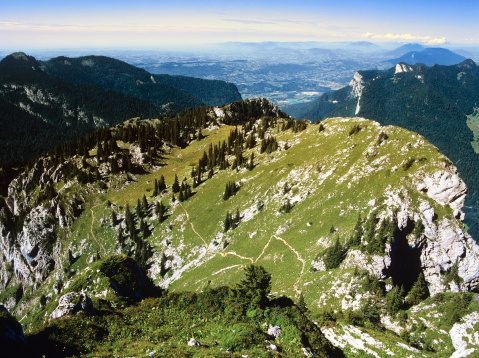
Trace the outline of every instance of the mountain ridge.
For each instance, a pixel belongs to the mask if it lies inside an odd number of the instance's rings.
[[[384,125],[397,125],[422,134],[454,162],[467,184],[469,189],[466,220],[474,237],[479,237],[478,214],[479,209],[477,180],[479,173],[476,169],[479,157],[475,150],[477,133],[473,132],[475,120],[474,114],[479,98],[479,67],[471,60],[466,60],[458,64],[450,66],[437,65],[430,67],[420,64],[411,65],[403,63],[386,70],[358,71],[348,86],[334,92],[327,93],[304,107],[296,107],[307,109],[294,114],[301,118],[320,120],[332,116],[362,116],[378,121]]]
[[[464,228],[461,212],[467,189],[452,162],[418,134],[362,118],[331,118],[315,125],[289,118],[265,99],[252,99],[225,106],[193,109],[164,123],[154,119],[135,119],[98,132],[94,137],[68,150],[43,156],[19,175],[10,185],[8,197],[0,206],[0,239],[2,243],[0,282],[7,293],[3,301],[13,313],[26,318],[21,322],[36,328],[75,293],[77,299],[87,300],[84,296],[110,302],[113,296],[103,296],[105,282],[90,273],[89,264],[97,265],[111,254],[123,254],[135,259],[155,284],[175,293],[187,291],[206,292],[241,280],[241,268],[253,263],[271,272],[271,293],[273,297],[287,296],[299,303],[301,297],[322,328],[333,341],[359,327],[398,326],[402,332],[418,318],[412,311],[402,322],[396,311],[429,304],[434,296],[443,295],[442,307],[463,294],[453,292],[474,290],[479,283],[479,248]],[[470,310],[468,300],[459,317],[450,324],[447,313],[438,320],[442,325],[426,333],[437,340],[433,349],[452,352],[448,330]],[[396,335],[394,340],[381,340],[380,350],[389,349],[400,356]],[[429,352],[423,342],[418,355]],[[43,294],[46,305],[38,308]],[[402,344],[413,342],[401,336]],[[390,306],[394,296],[399,303]],[[426,291],[414,287],[425,285]],[[174,135],[175,128],[184,128]]]

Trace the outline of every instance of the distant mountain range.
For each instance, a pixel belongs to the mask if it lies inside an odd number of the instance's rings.
[[[421,63],[426,65],[431,66],[435,64],[442,65],[454,65],[466,60],[466,57],[457,54],[447,49],[441,48],[425,48],[420,49],[422,46],[417,44],[418,50],[413,50],[406,53],[395,59],[384,61],[385,65],[392,66],[402,62],[409,64],[414,64]],[[400,49],[400,48],[395,51],[395,52]]]
[[[239,100],[241,96],[235,85],[221,81],[206,80],[179,76],[154,75],[121,61],[101,56],[91,56],[76,58],[59,57],[43,62],[23,53],[15,53],[4,58],[0,63],[0,124],[2,128],[0,136],[0,163],[8,163],[27,160],[40,153],[50,150],[55,146],[76,138],[98,128],[110,126],[133,117],[155,117],[175,114],[184,109],[206,105],[218,105]]]
[[[348,86],[333,92],[324,94],[316,100],[306,104],[298,105],[288,109],[289,114],[299,118],[305,118],[313,120],[322,120],[329,117],[344,116],[357,116],[375,120],[384,125],[397,125],[422,134],[442,152],[450,158],[458,168],[461,176],[467,184],[469,191],[466,207],[466,222],[470,227],[470,231],[477,240],[479,236],[479,154],[475,152],[478,137],[476,112],[479,102],[479,67],[471,60],[467,60],[453,66],[441,66],[437,65],[430,67],[421,64],[411,65],[401,63],[387,70],[358,71]]]

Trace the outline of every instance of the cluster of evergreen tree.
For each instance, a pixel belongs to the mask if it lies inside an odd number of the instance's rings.
[[[148,259],[152,256],[153,252],[151,247],[146,240],[151,234],[151,232],[145,220],[148,214],[148,204],[145,195],[142,201],[138,200],[135,211],[136,211],[137,220],[139,220],[139,231],[142,235],[139,235],[134,217],[130,210],[128,202],[126,205],[125,214],[125,219],[126,229],[132,242],[134,243],[134,257],[141,267],[145,267]],[[118,239],[120,244],[122,247],[122,251],[126,249],[129,255],[130,251],[126,245],[126,239],[123,235],[122,231],[120,229]]]
[[[227,232],[230,228],[234,229],[239,223],[241,219],[241,216],[238,208],[234,217],[228,210],[224,222],[224,232]]]
[[[265,152],[268,153],[268,154],[277,150],[278,148],[278,144],[275,137],[273,136],[269,136],[261,140],[260,154]]]
[[[235,195],[239,188],[238,187],[235,181],[228,181],[225,186],[225,191],[223,195],[223,199],[226,200],[228,200],[231,196]]]
[[[324,257],[324,262],[327,270],[333,269],[339,267],[345,256],[345,250],[340,243],[339,238],[338,236],[335,241],[334,245],[327,249],[327,250]]]
[[[157,215],[159,223],[162,223],[166,218],[167,209],[165,205],[164,205],[162,201],[160,201],[156,203],[155,208],[155,214]]]
[[[304,120],[298,120],[291,118],[284,120],[281,130],[284,131],[290,129],[295,133],[299,132],[306,129],[309,122],[310,121]]]

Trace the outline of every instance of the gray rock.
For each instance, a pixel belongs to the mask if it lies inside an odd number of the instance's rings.
[[[268,335],[272,336],[276,338],[278,338],[280,336],[281,332],[281,327],[279,326],[273,326],[269,325],[268,332],[267,330]]]
[[[270,345],[266,347],[268,349],[272,351],[278,352],[276,351],[278,351],[278,347],[276,345],[272,344],[270,344]]]
[[[195,339],[194,338],[190,338],[189,343],[188,341],[188,346],[193,346],[200,347],[202,346],[200,342],[199,342]]]
[[[426,192],[428,196],[443,205],[448,205],[453,209],[460,210],[464,203],[467,192],[467,188],[465,184],[457,174],[457,170],[454,168],[451,170],[446,170],[437,172],[432,176],[427,176],[417,185],[418,191]]]
[[[53,311],[51,315],[51,319],[55,319],[71,314],[75,314],[79,312],[94,313],[93,303],[90,297],[83,293],[70,292],[64,295],[60,298],[57,308]]]
[[[476,351],[479,347],[479,332],[475,331],[474,327],[479,321],[479,312],[475,312],[463,317],[460,322],[454,324],[449,333],[455,350],[451,357],[452,358],[466,357],[469,356]]]
[[[301,349],[303,353],[306,357],[312,357],[313,355],[313,354],[310,349],[306,348],[302,347],[304,348],[301,348]]]

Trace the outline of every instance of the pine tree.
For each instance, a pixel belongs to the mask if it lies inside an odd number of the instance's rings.
[[[144,239],[150,236],[151,232],[150,231],[147,223],[143,221],[142,220],[143,226],[142,230],[141,230],[143,235],[143,239]]]
[[[172,189],[173,193],[178,193],[180,191],[180,187],[177,175],[175,173],[175,177],[174,182],[172,186]]]
[[[257,266],[252,264],[245,267],[245,278],[238,283],[235,288],[230,289],[230,297],[238,303],[245,311],[249,308],[260,309],[265,309],[269,301],[268,296],[271,290],[271,275],[261,266]]]
[[[228,211],[225,218],[224,223],[224,232],[227,232],[232,226],[232,218],[230,212]]]
[[[361,238],[363,234],[362,221],[361,216],[359,213],[357,221],[353,230],[353,232],[349,241],[348,244],[349,247],[353,247],[360,246],[361,244]]]
[[[126,205],[125,216],[125,220],[128,231],[131,233],[132,229],[134,229],[134,224],[133,219],[129,206],[128,202]]]
[[[417,280],[413,285],[407,296],[407,303],[410,305],[414,305],[418,304],[428,297],[429,296],[429,292],[427,284],[423,272],[420,272],[420,273]]]
[[[142,218],[144,217],[143,213],[144,214],[142,206],[139,197],[137,200],[137,204],[135,208],[136,214],[138,218]]]
[[[386,302],[386,309],[389,314],[394,315],[400,310],[404,302],[404,290],[402,286],[396,286],[389,292],[388,292],[385,298]]]
[[[117,221],[117,216],[115,211],[113,210],[112,209],[111,216],[112,226],[115,226]]]
[[[158,192],[160,193],[166,189],[165,179],[163,175],[162,174],[158,182]]]
[[[324,261],[327,269],[333,269],[338,267],[342,261],[343,257],[343,249],[339,241],[339,237],[337,237],[334,245],[327,250],[326,256]]]
[[[159,193],[158,188],[158,181],[159,180],[155,179],[154,184],[154,189],[152,195],[152,197],[156,197]]]
[[[162,201],[161,201],[156,204],[155,212],[158,218],[160,224],[161,223],[163,222],[165,218],[166,208],[163,204]]]
[[[309,310],[304,300],[304,297],[301,291],[300,294],[298,301],[297,306],[302,313],[304,314],[308,314],[309,312]]]
[[[250,171],[254,169],[254,152],[252,152],[251,155],[250,160],[248,164],[248,170]]]
[[[145,195],[144,193],[142,200],[142,208],[143,214],[145,217],[148,216],[149,206]]]

